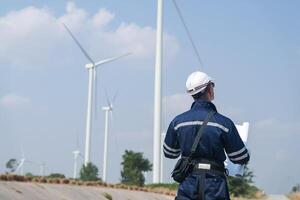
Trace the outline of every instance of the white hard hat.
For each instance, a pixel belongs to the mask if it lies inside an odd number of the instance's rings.
[[[198,71],[196,71],[189,75],[188,79],[187,77],[186,85],[187,91],[190,95],[194,95],[200,92],[203,92],[208,84],[212,82],[212,78],[207,75],[206,73]]]

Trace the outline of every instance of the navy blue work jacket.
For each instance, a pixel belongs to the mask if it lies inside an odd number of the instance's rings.
[[[246,164],[250,158],[247,150],[239,135],[234,123],[228,118],[216,112],[210,119],[204,130],[200,143],[198,145],[195,155],[198,158],[204,158],[223,163],[226,159],[225,151],[228,157],[233,163],[240,164]],[[176,158],[180,156],[188,156],[199,128],[202,124],[211,109],[217,111],[215,105],[209,101],[197,100],[192,104],[191,109],[175,117],[170,124],[167,131],[163,146],[164,155],[168,158]]]

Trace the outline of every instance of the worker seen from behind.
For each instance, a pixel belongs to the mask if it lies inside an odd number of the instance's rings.
[[[178,158],[181,154],[181,159],[187,157],[191,158],[192,164],[186,177],[180,182],[176,199],[181,200],[230,200],[226,177],[226,170],[223,163],[226,159],[226,154],[231,161],[236,164],[246,164],[250,158],[248,151],[240,137],[238,132],[232,120],[217,112],[215,105],[211,102],[214,100],[214,90],[215,84],[211,78],[204,72],[196,71],[187,78],[186,84],[187,92],[191,95],[194,100],[192,104],[191,109],[175,117],[171,122],[168,128],[164,142],[163,147],[165,157],[173,159]],[[195,139],[197,135],[202,135],[197,139]],[[192,146],[195,145],[193,153]],[[203,125],[203,130],[200,130]]]

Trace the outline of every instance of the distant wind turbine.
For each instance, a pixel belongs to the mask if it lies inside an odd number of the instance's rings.
[[[78,156],[80,155],[80,151],[78,150],[76,150],[72,152],[74,155],[74,165],[73,178],[76,179],[77,177],[77,170]]]
[[[84,164],[87,165],[88,162],[90,162],[91,141],[91,132],[92,120],[91,122],[92,114],[92,105],[93,85],[95,81],[96,83],[96,67],[116,60],[123,57],[128,56],[130,53],[123,54],[123,55],[106,59],[102,60],[98,62],[94,62],[94,61],[85,50],[69,29],[64,23],[63,25],[66,30],[70,35],[80,49],[84,55],[91,63],[86,64],[85,67],[88,69],[89,73],[88,95],[87,113],[86,126],[86,130],[85,151],[85,160]]]
[[[82,155],[79,149],[80,149],[79,146],[78,135],[77,137],[76,146],[76,150],[72,151],[72,152],[74,156],[74,163],[73,174],[73,178],[76,179],[77,179],[78,169],[77,171],[78,163],[78,158],[79,156],[82,157]]]
[[[113,109],[113,104],[116,98],[117,94],[116,92],[116,94],[112,100],[112,101],[109,100],[107,95],[106,93],[107,105],[108,106],[102,107],[102,109],[105,113],[105,126],[104,143],[104,148],[103,165],[103,177],[102,177],[104,182],[108,181],[107,180],[107,166],[108,148],[108,140],[109,122],[109,113],[111,113],[112,115]]]
[[[21,147],[21,156],[22,156],[18,165],[15,171],[20,173],[20,175],[24,175],[24,164],[26,160],[24,153],[23,147]]]

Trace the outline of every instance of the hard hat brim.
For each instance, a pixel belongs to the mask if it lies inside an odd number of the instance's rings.
[[[189,90],[187,90],[187,93],[191,94],[189,95],[194,95],[198,93],[203,92],[210,83],[213,83],[213,81],[211,80],[206,83],[201,85]]]

